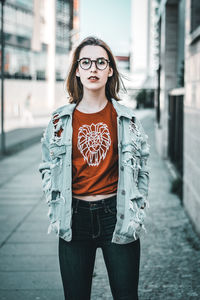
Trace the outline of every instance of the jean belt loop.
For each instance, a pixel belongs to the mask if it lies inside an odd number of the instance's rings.
[[[102,201],[104,208],[105,213],[109,212],[108,211],[106,204],[103,198]]]
[[[79,202],[79,199],[76,199],[75,214],[76,213],[77,213],[78,206]]]

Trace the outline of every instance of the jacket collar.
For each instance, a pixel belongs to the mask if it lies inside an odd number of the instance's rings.
[[[73,111],[75,108],[76,104],[74,103],[70,104],[68,104],[61,107],[60,107],[53,112],[52,115],[55,116],[57,117],[55,118],[59,118],[66,115],[72,115]],[[58,117],[56,116],[57,114],[58,116]]]
[[[126,117],[130,119],[132,119],[133,116],[135,116],[135,114],[131,108],[130,107],[126,107],[126,106],[119,103],[119,101],[116,101],[116,100],[112,98],[111,101],[112,99],[112,103],[116,111],[119,118],[122,116]]]
[[[111,100],[114,107],[116,111],[119,118],[122,116],[126,117],[130,119],[134,116],[135,116],[135,114],[132,109],[121,104],[119,102],[112,98]],[[75,108],[76,104],[74,103],[70,104],[68,104],[58,108],[58,109],[54,111],[52,115],[54,116],[58,114],[58,118],[63,117],[61,116],[69,115],[71,116]]]

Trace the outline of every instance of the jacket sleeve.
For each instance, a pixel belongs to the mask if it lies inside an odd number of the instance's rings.
[[[42,160],[42,161],[39,165],[39,172],[41,173],[42,177],[43,191],[45,195],[47,204],[50,200],[51,192],[51,164],[52,166],[49,148],[50,141],[49,143],[49,137],[52,135],[50,134],[51,128],[51,124],[52,122],[50,121],[45,131],[42,139],[41,140]]]
[[[140,132],[141,134],[141,151],[140,166],[138,176],[138,188],[140,192],[143,196],[144,200],[143,206],[145,207],[147,203],[149,205],[148,201],[147,201],[149,186],[149,171],[148,160],[150,153],[150,146],[148,143],[148,137],[144,131],[144,130],[139,120],[137,120],[137,124]]]

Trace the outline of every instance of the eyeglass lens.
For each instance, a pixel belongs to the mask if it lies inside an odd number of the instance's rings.
[[[96,65],[97,68],[101,70],[105,69],[107,67],[108,63],[106,59],[102,58],[98,58],[97,60],[94,60],[93,61],[95,61]],[[90,68],[92,64],[92,60],[91,59],[89,58],[84,58],[80,60],[80,64],[81,68],[85,69],[89,69]]]

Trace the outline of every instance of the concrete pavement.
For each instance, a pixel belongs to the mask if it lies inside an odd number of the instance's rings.
[[[0,285],[0,299],[12,300],[17,299],[22,300],[45,299],[60,300],[64,299],[58,261],[57,237],[53,233],[49,235],[46,234],[48,223],[46,203],[42,197],[42,186],[38,166],[41,157],[40,150],[40,144],[36,144],[26,149],[0,161]],[[150,165],[151,171],[149,201],[150,205],[146,221],[147,234],[141,238],[141,257],[139,291],[140,300],[177,300],[200,299],[200,240],[193,230],[189,220],[177,196],[170,193],[170,176],[165,163],[157,155],[154,142],[154,112],[145,113],[140,112],[140,117],[150,140],[151,150]],[[98,249],[95,266],[95,274],[92,287],[92,299],[112,299],[105,265],[103,261],[101,249]]]

